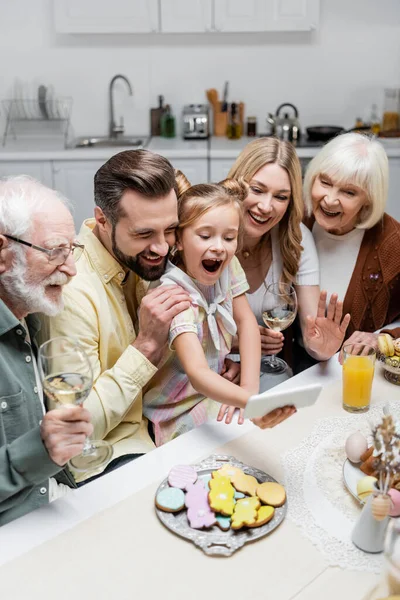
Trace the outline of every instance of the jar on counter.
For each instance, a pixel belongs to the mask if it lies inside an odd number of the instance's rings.
[[[399,129],[400,125],[400,89],[396,88],[386,88],[384,91],[384,109],[382,123],[382,131],[386,131]]]
[[[249,116],[247,119],[247,128],[246,132],[248,137],[255,137],[257,134],[257,118],[253,116]]]

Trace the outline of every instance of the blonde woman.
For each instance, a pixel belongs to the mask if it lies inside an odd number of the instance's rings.
[[[348,133],[335,138],[325,145],[307,167],[304,184],[304,199],[319,257],[321,286],[329,291],[335,290],[344,300],[344,310],[352,315],[347,334],[351,341],[376,345],[377,337],[373,332],[400,319],[400,223],[385,213],[388,188],[388,159],[383,146],[375,139],[356,133]],[[392,333],[400,336],[400,327]]]
[[[237,255],[246,275],[250,288],[247,298],[260,326],[262,353],[269,355],[281,352],[285,336],[280,332],[275,332],[262,326],[262,302],[266,288],[270,283],[279,281],[295,285],[298,300],[298,315],[305,348],[309,354],[318,360],[325,360],[331,357],[341,346],[351,316],[347,315],[342,319],[343,307],[336,294],[331,295],[325,317],[326,292],[320,292],[318,258],[311,232],[302,224],[303,214],[302,183],[300,163],[294,148],[290,143],[273,138],[262,138],[249,143],[239,156],[227,176],[236,179],[243,179],[249,186],[249,194],[243,203],[244,219],[244,241]],[[287,346],[291,344],[291,335],[287,331]]]

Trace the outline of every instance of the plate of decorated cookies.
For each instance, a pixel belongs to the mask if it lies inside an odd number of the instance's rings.
[[[158,488],[155,495],[156,514],[165,526],[178,535],[189,540],[209,555],[230,555],[245,544],[256,540],[270,533],[280,525],[286,515],[287,505],[285,488],[265,472],[242,463],[232,456],[220,455],[213,455],[196,465],[175,465]]]

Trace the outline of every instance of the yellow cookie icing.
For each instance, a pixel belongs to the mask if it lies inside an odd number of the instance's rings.
[[[234,496],[235,490],[231,484],[229,478],[219,475],[217,470],[211,475],[213,476],[209,483],[210,489],[209,496],[208,494],[210,506],[214,511],[227,516],[231,516],[235,507]]]
[[[232,483],[232,478],[236,475],[240,474],[244,474],[242,470],[230,464],[225,464],[224,466],[217,470],[218,474],[229,478]]]
[[[245,525],[250,526],[254,525],[257,519],[257,511],[260,506],[260,500],[256,497],[247,498],[239,499],[236,503],[234,512],[232,518],[231,525],[232,529],[240,529]]]
[[[239,470],[234,474],[231,480],[236,490],[243,493],[247,494],[251,496],[255,496],[257,487],[259,484],[256,478],[252,476],[246,474]]]
[[[269,506],[261,505],[257,512],[256,522],[252,525],[249,526],[254,527],[258,527],[263,525],[267,523],[273,518],[275,510],[272,506]]]

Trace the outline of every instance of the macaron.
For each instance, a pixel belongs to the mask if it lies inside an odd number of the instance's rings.
[[[357,494],[359,498],[363,503],[366,499],[375,489],[375,483],[377,482],[377,478],[372,476],[366,476],[362,478],[357,482]]]
[[[383,334],[379,334],[378,339],[378,346],[381,353],[385,356],[393,356],[395,353],[393,341],[393,339],[389,334],[385,333]]]

